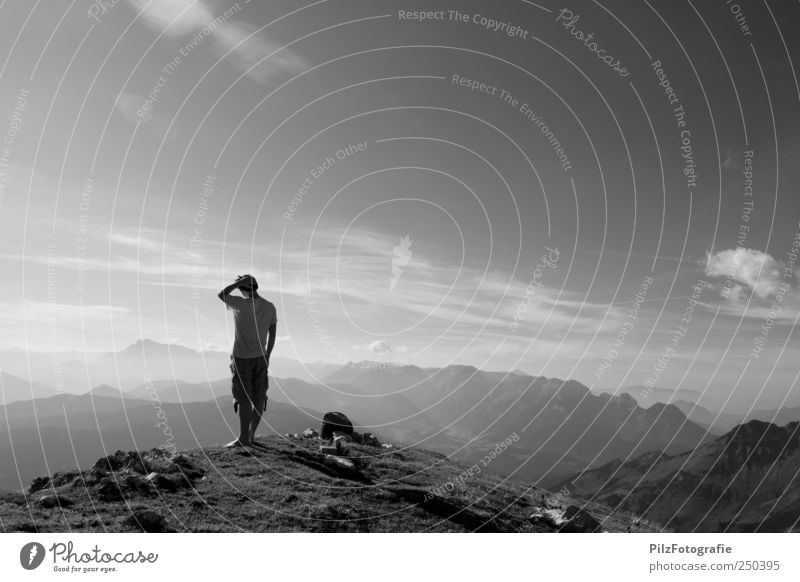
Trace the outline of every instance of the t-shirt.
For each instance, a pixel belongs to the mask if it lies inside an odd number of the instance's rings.
[[[233,348],[233,356],[241,358],[252,358],[266,355],[266,346],[270,326],[277,322],[275,305],[262,297],[248,298],[231,295],[227,295],[223,300],[229,308],[234,311],[235,331],[235,340]]]

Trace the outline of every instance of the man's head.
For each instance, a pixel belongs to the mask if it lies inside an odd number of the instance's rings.
[[[248,274],[249,275],[240,275],[236,281],[241,283],[238,287],[241,291],[246,297],[251,297],[256,294],[258,287],[257,280],[253,276]]]

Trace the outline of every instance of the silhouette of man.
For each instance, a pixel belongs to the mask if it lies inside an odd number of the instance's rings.
[[[234,402],[234,410],[238,412],[240,423],[240,436],[226,446],[231,447],[249,445],[254,441],[256,430],[267,405],[268,373],[269,360],[275,343],[277,319],[275,305],[257,294],[258,284],[255,278],[250,275],[241,275],[231,284],[225,287],[217,296],[234,312],[235,332],[235,340],[231,357],[232,391]],[[239,289],[243,297],[230,295],[235,289]]]

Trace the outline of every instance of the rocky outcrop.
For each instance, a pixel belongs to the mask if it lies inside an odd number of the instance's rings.
[[[576,505],[570,505],[566,509],[556,508],[538,508],[529,518],[530,523],[536,525],[544,525],[557,531],[568,533],[589,533],[601,531],[600,523],[586,510]]]
[[[108,502],[117,502],[135,494],[154,495],[160,490],[171,492],[190,487],[194,481],[203,477],[205,473],[184,455],[170,457],[157,448],[146,452],[132,451],[128,452],[118,451],[113,454],[98,460],[89,471],[71,471],[55,473],[52,477],[41,477],[34,479],[29,489],[29,493],[46,493],[40,499],[40,504],[44,507],[68,506],[72,500],[65,493],[70,490],[84,490],[99,501]]]

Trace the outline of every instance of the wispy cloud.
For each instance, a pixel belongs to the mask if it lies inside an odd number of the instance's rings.
[[[282,73],[297,74],[311,66],[302,56],[282,45],[250,25],[241,22],[242,17],[239,3],[233,4],[224,11],[213,9],[207,0],[128,0],[131,7],[139,13],[144,23],[159,32],[163,31],[170,37],[184,39],[195,39],[198,46],[207,36],[212,51],[218,56],[225,56],[235,66],[255,81],[263,84],[271,80],[276,75]]]
[[[300,232],[282,247],[206,239],[193,251],[188,235],[167,234],[157,229],[115,228],[114,233],[98,233],[98,237],[109,242],[90,257],[36,255],[26,254],[25,261],[47,266],[49,260],[62,269],[86,269],[108,273],[137,275],[137,284],[187,289],[217,290],[239,273],[252,272],[259,280],[261,292],[287,310],[287,325],[302,327],[307,320],[306,306],[309,299],[326,308],[325,328],[342,336],[342,345],[382,355],[414,352],[429,342],[465,346],[487,356],[504,340],[510,353],[524,353],[533,343],[536,356],[555,353],[580,356],[593,342],[616,335],[630,307],[592,301],[582,292],[542,285],[531,294],[523,272],[518,278],[480,265],[454,265],[422,240],[393,293],[390,287],[393,252],[398,233],[349,228],[344,239],[335,224],[315,229],[310,254],[306,235]],[[374,333],[413,327],[413,331],[392,342],[377,340],[359,343],[361,333],[352,335],[350,328],[353,322]],[[524,309],[515,332],[510,326]],[[219,326],[216,319],[208,325]]]
[[[186,34],[204,26],[214,18],[203,2],[194,0],[127,0],[146,24],[160,31],[167,28],[167,34],[174,36]]]
[[[385,340],[374,340],[376,341],[353,345],[353,349],[369,351],[379,355],[389,355],[397,353],[404,353],[408,351],[408,347],[395,345]]]
[[[129,314],[131,310],[118,306],[91,304],[87,305],[55,303],[36,301],[24,301],[21,305],[16,303],[0,303],[0,319],[9,322],[29,324],[34,323],[74,323],[82,320],[93,321],[102,320],[106,321],[116,316]]]
[[[217,52],[223,55],[230,53],[234,55],[236,66],[249,77],[258,83],[265,84],[273,79],[276,74],[283,72],[295,74],[302,72],[310,67],[308,61],[295,52],[285,48],[281,44],[262,36],[258,36],[254,29],[245,25],[227,25],[220,28],[215,39],[215,47]]]
[[[165,246],[157,241],[141,236],[133,236],[118,232],[111,232],[108,236],[108,240],[113,243],[135,248],[140,250],[144,250],[154,252],[162,252],[165,250]]]

